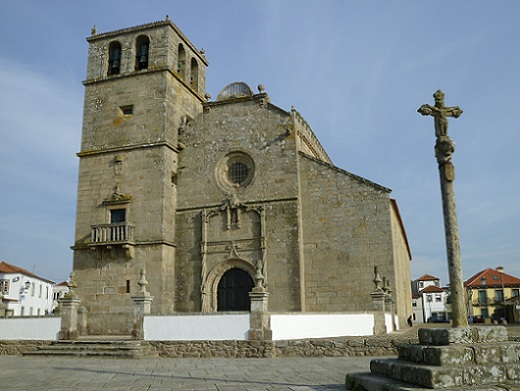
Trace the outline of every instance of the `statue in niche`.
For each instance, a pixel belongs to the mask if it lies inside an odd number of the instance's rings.
[[[242,206],[236,194],[237,193],[232,193],[229,197],[224,199],[221,209],[226,211],[226,229],[229,230],[233,227],[240,228],[240,217],[239,208]]]

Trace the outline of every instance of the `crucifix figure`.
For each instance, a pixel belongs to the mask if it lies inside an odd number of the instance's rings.
[[[460,248],[453,182],[455,178],[454,169],[451,159],[455,148],[455,144],[449,137],[447,132],[448,124],[447,116],[457,118],[464,112],[457,106],[447,108],[444,104],[444,95],[441,90],[437,90],[433,96],[435,100],[435,106],[431,106],[427,104],[422,105],[417,111],[424,116],[430,116],[434,117],[436,138],[435,153],[439,168],[442,197],[444,220],[446,241],[452,310],[452,327],[463,327],[468,326],[467,317],[465,307],[465,298],[462,274],[462,263],[460,253]]]
[[[427,104],[423,104],[417,111],[425,116],[428,115],[435,117],[435,129],[437,138],[444,136],[448,136],[447,131],[448,124],[447,117],[451,117],[458,118],[464,112],[458,106],[450,107],[446,107],[444,103],[444,94],[441,90],[437,90],[433,96],[435,100],[435,105],[431,106]]]

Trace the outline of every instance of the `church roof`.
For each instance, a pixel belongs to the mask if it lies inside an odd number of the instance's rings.
[[[489,268],[484,270],[477,273],[465,281],[464,285],[468,287],[481,287],[485,286],[490,287],[505,286],[520,286],[520,278],[515,277],[506,273],[502,273],[496,269]]]
[[[305,153],[300,151],[299,155],[320,164],[329,168],[335,171],[343,174],[348,176],[365,185],[373,187],[377,189],[385,192],[390,193],[392,190],[362,177],[349,172],[334,165],[312,157]]]
[[[14,273],[20,273],[30,277],[36,278],[45,282],[52,284],[55,282],[41,277],[22,268],[10,264],[5,262],[1,262],[0,265],[0,273],[7,273],[5,274]]]

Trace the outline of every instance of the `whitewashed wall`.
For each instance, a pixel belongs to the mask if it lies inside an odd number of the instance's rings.
[[[144,321],[144,340],[247,340],[249,327],[249,313],[240,313],[238,314],[197,314],[165,316],[145,316]]]
[[[320,338],[344,336],[360,336],[373,334],[374,321],[374,317],[372,313],[341,314],[306,314],[297,313],[293,314],[271,314],[271,327],[273,334],[273,340],[308,338]]]
[[[144,340],[247,340],[249,327],[249,313],[231,314],[200,314],[161,316],[145,316],[144,321]],[[273,340],[309,338],[322,338],[344,336],[361,336],[373,334],[374,318],[373,313],[329,314],[312,314],[291,313],[287,314],[271,314],[271,327],[273,334]],[[392,332],[391,315],[387,314],[386,319],[387,331]]]
[[[61,317],[37,318],[25,318],[8,318],[0,319],[0,340],[57,340],[61,325]]]

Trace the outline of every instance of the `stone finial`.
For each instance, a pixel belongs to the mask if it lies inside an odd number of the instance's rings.
[[[164,20],[169,21],[171,20],[169,16],[170,15],[166,15],[166,19]]]
[[[97,34],[97,30],[96,25],[94,25],[91,30],[91,34],[92,36]]]
[[[375,285],[375,291],[380,292],[384,291],[383,290],[382,287],[382,280],[378,272],[378,269],[376,265],[374,268],[374,279],[373,281]]]
[[[206,101],[209,102],[211,99],[211,95],[210,93],[206,93],[205,96]]]
[[[201,55],[205,55],[205,49],[203,48],[202,47],[199,51],[199,52]]]
[[[71,272],[69,279],[68,283],[67,281],[67,286],[69,290],[65,297],[72,298],[73,298],[76,296],[74,291],[77,286],[77,284],[75,281],[75,273],[73,272]]]
[[[146,287],[148,284],[148,283],[145,276],[146,276],[146,271],[144,267],[140,270],[140,279],[138,282],[138,284],[140,287],[139,293],[140,292],[144,294],[147,294]]]
[[[258,87],[257,86],[259,92],[261,93],[265,92],[265,86],[263,84],[259,84]]]

